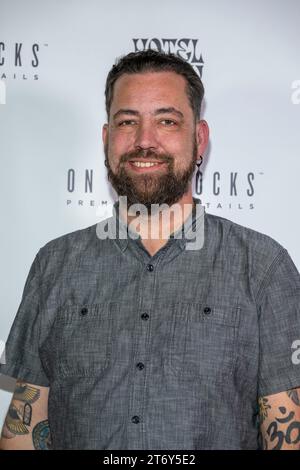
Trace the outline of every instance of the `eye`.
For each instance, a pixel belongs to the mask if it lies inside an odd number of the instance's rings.
[[[174,120],[169,119],[165,119],[160,122],[165,122],[168,127],[171,127],[177,124]]]
[[[121,127],[122,126],[124,127],[128,125],[128,124],[135,123],[135,121],[133,120],[126,120],[119,122],[118,125],[119,126]]]

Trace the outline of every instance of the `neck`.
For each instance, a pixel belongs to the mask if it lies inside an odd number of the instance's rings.
[[[132,230],[139,233],[142,240],[162,241],[168,239],[172,233],[176,232],[184,223],[192,211],[194,205],[191,187],[177,202],[169,207],[164,208],[156,213],[150,214],[146,213],[134,214],[130,213],[123,205],[120,209],[120,216],[122,217]]]

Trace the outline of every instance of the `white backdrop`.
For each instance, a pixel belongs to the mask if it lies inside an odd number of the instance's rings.
[[[18,307],[30,265],[39,248],[53,238],[95,223],[99,218],[99,208],[113,202],[113,193],[107,184],[100,129],[105,121],[104,90],[106,75],[117,57],[131,51],[150,47],[178,53],[193,64],[202,75],[206,93],[203,117],[207,120],[211,131],[210,145],[204,159],[204,178],[202,195],[194,179],[194,193],[206,205],[206,210],[272,236],[288,250],[299,270],[300,266],[299,229],[300,111],[299,0],[217,0],[163,1],[133,0],[129,1],[71,0],[0,0],[0,142],[1,174],[1,294],[0,341],[5,341]],[[2,376],[0,380],[0,425],[6,412],[14,382]],[[85,172],[93,176],[93,185],[85,187]],[[74,187],[68,187],[68,174],[74,176]],[[235,182],[231,192],[231,177]]]

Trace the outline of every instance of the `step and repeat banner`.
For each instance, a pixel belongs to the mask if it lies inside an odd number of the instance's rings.
[[[102,125],[106,120],[104,101],[104,87],[107,74],[117,58],[129,52],[150,48],[174,53],[191,63],[202,79],[205,87],[203,115],[210,127],[210,144],[203,158],[202,175],[194,173],[193,194],[200,198],[207,211],[267,234],[286,247],[300,270],[299,220],[300,128],[300,77],[299,30],[300,0],[221,0],[159,1],[133,0],[129,1],[71,0],[0,0],[0,75],[1,251],[0,346],[3,347],[19,304],[28,270],[38,249],[52,239],[69,232],[94,224],[110,211],[115,195],[107,182],[101,134]],[[0,425],[4,418],[15,380],[0,376]]]

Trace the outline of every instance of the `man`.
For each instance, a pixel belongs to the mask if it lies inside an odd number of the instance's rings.
[[[0,371],[19,379],[2,431],[1,448],[110,449],[300,449],[300,370],[298,349],[300,334],[300,276],[286,249],[268,236],[205,212],[200,202],[192,196],[192,177],[196,161],[204,153],[208,140],[208,124],[199,117],[203,90],[201,81],[190,65],[178,57],[149,50],[130,54],[120,59],[109,73],[106,85],[107,124],[103,125],[103,139],[108,177],[120,198],[114,203],[114,214],[103,222],[52,240],[39,250],[30,270],[19,309],[6,345],[6,365],[2,365]],[[193,240],[200,236],[200,244],[193,245]],[[157,237],[150,236],[155,228]]]

